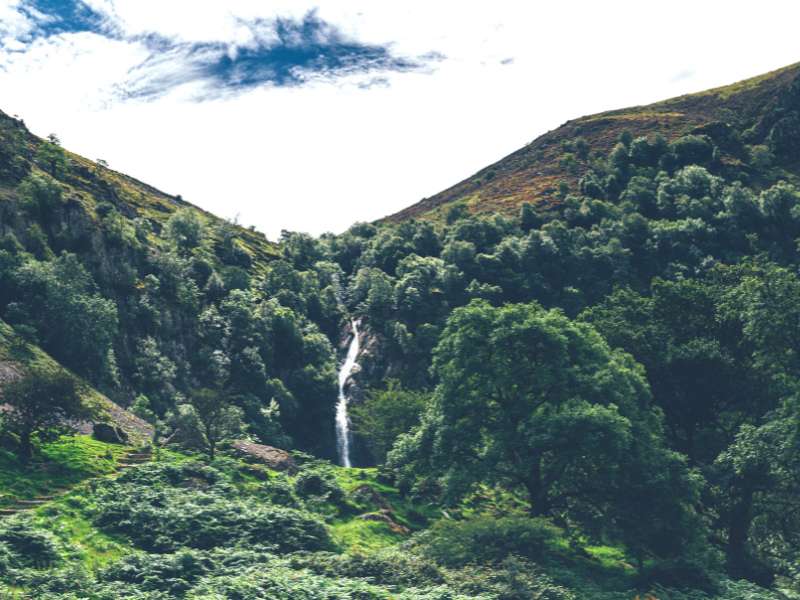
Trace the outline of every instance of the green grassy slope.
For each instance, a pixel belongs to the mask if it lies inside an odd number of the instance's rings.
[[[745,143],[762,143],[765,132],[759,130],[760,118],[774,107],[781,93],[800,73],[800,62],[778,70],[730,85],[651,104],[587,116],[569,121],[558,128],[539,137],[526,146],[453,186],[386,218],[390,223],[418,217],[439,218],[446,209],[456,203],[465,203],[472,212],[516,211],[523,202],[553,204],[559,200],[559,188],[562,182],[574,191],[580,178],[588,169],[592,156],[605,156],[613,147],[623,132],[628,132],[634,137],[661,134],[669,141],[690,133],[707,133],[722,124],[727,124],[744,133]],[[580,138],[591,152],[586,155],[572,145]],[[800,173],[797,168],[789,168],[789,176]],[[735,157],[723,155],[723,159],[735,161]]]

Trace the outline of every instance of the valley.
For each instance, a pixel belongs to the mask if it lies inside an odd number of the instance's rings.
[[[704,93],[572,120],[461,183],[376,223],[358,222],[340,234],[285,232],[276,242],[61,147],[57,135],[40,140],[18,119],[0,113],[0,597],[43,600],[108,599],[375,600],[789,600],[800,597],[800,190],[800,67],[793,66]]]

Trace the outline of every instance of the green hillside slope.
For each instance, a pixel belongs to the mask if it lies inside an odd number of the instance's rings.
[[[21,122],[0,113],[0,316],[30,343],[38,344],[57,361],[85,379],[122,407],[137,406],[137,411],[152,420],[168,418],[193,389],[209,389],[235,397],[252,432],[271,436],[271,441],[326,453],[333,447],[331,398],[335,398],[334,352],[330,342],[305,315],[267,301],[270,264],[280,255],[278,248],[259,233],[225,221],[140,182],[62,149],[56,139],[42,140],[30,134]],[[335,304],[317,310],[318,320],[329,332],[338,327],[338,308]],[[274,400],[278,408],[268,418],[265,411]]]

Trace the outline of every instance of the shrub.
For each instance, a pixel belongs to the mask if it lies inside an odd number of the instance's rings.
[[[518,557],[510,556],[494,567],[471,567],[448,573],[447,582],[448,586],[471,597],[479,597],[478,594],[489,594],[485,597],[501,600],[577,600],[578,596],[570,590],[555,583],[534,564]]]
[[[511,555],[515,555],[532,560],[541,559],[557,537],[559,531],[546,520],[515,516],[497,518],[492,516],[482,516],[460,521],[440,520],[427,531],[419,535],[417,540],[423,554],[442,565],[454,567],[472,563],[484,563],[500,561]]]
[[[369,554],[339,554],[329,553],[299,554],[288,559],[288,564],[297,569],[307,569],[315,573],[332,577],[363,578],[371,582],[394,586],[414,586],[440,584],[444,582],[443,576],[439,568],[419,555],[392,548]]]
[[[186,592],[203,576],[212,570],[213,562],[209,557],[199,552],[188,550],[183,550],[174,554],[165,555],[147,554],[139,554],[127,556],[104,570],[100,575],[100,579],[107,582],[116,582],[130,584],[138,584],[143,590],[152,591],[164,591],[173,594],[181,594]]]
[[[179,467],[165,467],[154,465],[137,469],[138,473],[124,476],[115,482],[107,482],[99,492],[94,517],[95,524],[106,530],[125,534],[138,546],[149,551],[164,552],[186,547],[198,549],[235,546],[240,543],[269,545],[282,552],[329,549],[332,545],[325,526],[311,514],[290,508],[249,503],[234,497],[236,491],[222,473],[213,468],[192,464]]]
[[[670,145],[679,165],[700,164],[704,164],[712,160],[714,147],[709,136],[687,135],[677,139]]]
[[[687,589],[693,589],[711,593],[716,592],[716,583],[705,566],[696,560],[683,558],[659,561],[643,570],[639,578],[639,586],[648,587],[655,585],[660,585],[668,588]]]
[[[311,467],[302,471],[297,475],[294,485],[295,491],[301,498],[320,501],[326,501],[338,504],[342,502],[345,496],[344,492],[337,482],[330,469],[323,467]]]
[[[48,565],[58,560],[59,556],[55,539],[49,532],[35,528],[26,520],[6,520],[0,523],[0,573],[4,562],[9,567],[40,567]]]

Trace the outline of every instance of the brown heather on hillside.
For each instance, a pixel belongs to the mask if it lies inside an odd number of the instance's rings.
[[[537,138],[529,144],[453,186],[383,219],[389,222],[397,222],[412,218],[441,218],[449,205],[462,202],[473,212],[516,212],[524,202],[555,205],[559,200],[559,188],[564,184],[575,191],[593,156],[606,156],[625,131],[636,137],[660,134],[669,141],[684,135],[710,133],[727,124],[744,133],[748,130],[763,137],[764,132],[758,131],[761,118],[775,106],[781,93],[800,73],[800,62],[774,71],[730,85],[651,104],[586,116],[571,121]],[[588,152],[581,156],[568,146],[581,138]],[[738,162],[721,148],[723,162]]]

